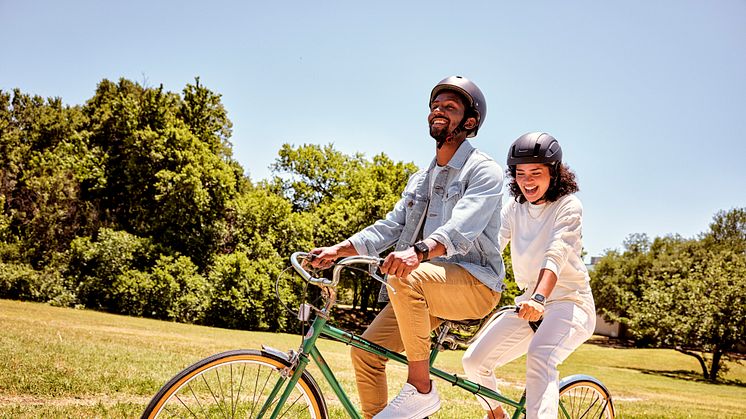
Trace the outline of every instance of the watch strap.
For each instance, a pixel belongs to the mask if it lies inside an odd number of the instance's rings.
[[[430,250],[428,245],[422,241],[418,241],[413,245],[415,252],[421,254],[422,256],[420,263],[425,262],[429,260],[429,252]]]
[[[534,293],[531,297],[530,299],[542,305],[544,305],[546,301],[546,297],[543,295],[539,293]]]

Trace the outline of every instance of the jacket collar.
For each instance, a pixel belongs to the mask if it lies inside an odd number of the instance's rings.
[[[471,154],[475,149],[468,140],[464,140],[450,160],[446,165],[447,166],[458,170],[462,169]],[[432,169],[437,163],[436,158],[434,158],[431,163],[429,169]]]

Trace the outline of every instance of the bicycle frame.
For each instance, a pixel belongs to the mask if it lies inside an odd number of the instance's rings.
[[[285,353],[272,348],[263,348],[288,360],[290,365],[281,372],[281,377],[274,386],[258,417],[262,418],[282,389],[282,392],[271,415],[272,419],[276,418],[312,359],[351,418],[357,419],[361,417],[316,346],[317,340],[322,336],[386,358],[405,365],[409,363],[406,357],[349,332],[337,328],[328,324],[328,314],[336,302],[336,287],[341,269],[355,263],[368,264],[368,275],[386,285],[385,280],[376,274],[376,269],[382,261],[378,258],[363,256],[355,256],[346,258],[338,262],[334,267],[332,280],[314,277],[303,268],[299,259],[308,257],[308,253],[296,252],[291,257],[291,262],[296,271],[309,283],[319,285],[326,298],[326,303],[323,309],[316,309],[316,314],[298,352]],[[518,402],[490,389],[451,373],[438,369],[433,366],[441,342],[445,335],[445,331],[439,338],[438,344],[431,349],[429,374],[471,393],[515,408],[512,419],[517,419],[525,413],[525,391]],[[308,321],[311,307],[306,305],[304,310],[299,310],[299,319]],[[559,413],[565,417],[571,417],[560,399]],[[601,383],[591,377],[583,376],[583,378],[594,382],[603,387]]]
[[[322,335],[331,339],[366,351],[406,365],[408,362],[406,357],[349,332],[337,328],[328,324],[325,316],[317,315],[309,328],[299,352],[293,355],[294,372],[290,380],[281,379],[276,385],[268,400],[273,400],[281,388],[286,387],[271,417],[274,418],[280,413],[281,409],[301,375],[312,359],[351,418],[363,418],[351,402],[329,366],[316,346],[316,342]],[[430,374],[446,381],[473,394],[501,402],[516,408],[513,419],[517,419],[524,411],[525,395],[517,402],[491,390],[451,373],[435,368],[433,363],[439,348],[433,347],[430,358]],[[262,417],[267,407],[265,406],[258,417]]]
[[[291,258],[292,265],[307,282],[321,287],[324,306],[320,309],[303,302],[297,313],[298,319],[310,325],[298,350],[282,351],[262,345],[262,351],[250,350],[228,351],[205,358],[183,370],[164,385],[147,406],[142,418],[156,417],[161,413],[187,412],[196,417],[194,408],[207,417],[229,405],[233,414],[249,407],[251,417],[275,419],[293,410],[292,415],[309,415],[315,417],[324,417],[328,414],[325,398],[315,380],[306,369],[312,360],[316,365],[350,417],[358,419],[361,415],[350,400],[316,345],[321,336],[407,366],[408,360],[404,355],[390,350],[357,335],[328,324],[329,314],[336,303],[336,287],[341,269],[353,263],[368,264],[368,275],[389,287],[392,294],[397,291],[376,273],[382,259],[368,256],[356,256],[345,258],[335,264],[332,280],[313,276],[298,259],[311,259],[308,253],[295,252]],[[559,414],[566,418],[584,418],[591,412],[598,417],[614,418],[614,411],[611,394],[600,381],[590,376],[574,374],[559,381]],[[511,419],[519,419],[527,409],[525,391],[518,402],[497,392],[466,379],[433,366],[439,351],[461,341],[452,330],[476,325],[445,320],[441,327],[429,356],[429,374],[486,400],[492,400],[515,409]],[[515,311],[517,306],[505,306],[492,313],[487,323],[491,322],[506,312]],[[247,395],[238,396],[242,392],[246,367],[254,378],[250,384],[247,380]],[[241,369],[240,382],[234,382],[234,364]],[[234,400],[235,383],[238,391]],[[224,390],[231,393],[227,399]]]

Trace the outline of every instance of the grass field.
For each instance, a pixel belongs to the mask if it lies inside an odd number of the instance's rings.
[[[264,344],[285,350],[299,346],[300,336],[294,335],[226,330],[114,315],[90,311],[56,308],[41,304],[0,300],[0,418],[77,418],[81,417],[136,418],[159,387],[184,367],[208,355],[229,349],[258,348]],[[720,385],[703,382],[695,359],[670,350],[617,348],[587,344],[577,350],[561,367],[561,375],[580,373],[592,375],[603,381],[613,394],[619,418],[746,418],[746,364],[728,364],[729,371]],[[444,407],[433,418],[482,418],[479,407],[469,394],[448,385],[439,385]],[[322,352],[353,400],[358,403],[346,345],[325,341],[321,345]],[[501,389],[512,395],[519,395],[524,367],[520,359],[498,371],[498,377],[506,382]],[[461,373],[460,359],[462,352],[443,352],[437,361],[438,367]],[[392,365],[389,378],[391,395],[396,394],[405,376],[405,368]],[[322,383],[334,417],[347,417],[340,405]],[[314,374],[319,382],[323,381],[319,374]]]

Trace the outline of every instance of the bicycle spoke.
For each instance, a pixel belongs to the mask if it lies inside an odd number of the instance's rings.
[[[235,416],[236,400],[234,400],[234,394],[233,387],[234,389],[233,376],[233,366],[234,365],[230,364],[230,391],[231,395],[230,399],[231,403],[231,414],[229,418],[234,419]]]
[[[225,394],[223,386],[220,377],[220,372],[216,368],[215,373],[218,384],[218,389],[220,390],[220,394],[221,398],[220,401],[216,400],[216,405],[217,403],[220,408],[222,414],[223,408],[225,405]],[[229,417],[226,414],[225,417]]]
[[[258,367],[257,370],[254,389],[254,393],[252,403],[252,408],[251,412],[250,417],[253,417],[255,409],[260,404],[259,401],[262,397],[261,397],[264,393],[267,387],[269,380],[271,379],[271,375],[268,374],[258,394],[260,398],[257,398],[257,390],[259,387],[259,382],[260,374],[262,367]],[[269,400],[266,401],[269,402]]]
[[[289,412],[297,403],[303,396],[301,395],[299,395],[293,402],[290,406],[287,407],[285,411],[281,413],[280,417],[285,417],[285,414]],[[296,413],[296,414],[302,412],[306,410],[308,410],[308,406],[305,406],[301,411]]]
[[[561,403],[564,414],[573,419],[584,418],[607,418],[611,417],[611,412],[610,403],[605,393],[596,385],[590,382],[581,382],[572,386],[561,394]]]
[[[200,409],[203,413],[205,412],[204,408],[201,403],[199,399],[195,393],[192,387],[191,383],[189,383],[188,386],[188,388],[192,394],[197,404],[200,408]],[[187,406],[187,408],[191,413],[191,408],[190,410]],[[196,415],[193,416],[197,417]]]
[[[241,378],[236,396],[236,405],[237,405],[239,400],[240,400],[241,389],[243,388],[243,382],[246,366],[244,365],[241,372]],[[235,417],[235,407],[234,410],[233,414]]]
[[[176,399],[188,410],[191,415],[191,416],[196,418],[197,416],[186,404],[178,395],[175,395]]]
[[[167,414],[168,412],[169,417],[179,417],[173,411],[166,406],[167,407],[163,407]]]
[[[223,413],[222,408],[212,388],[207,381],[204,374],[203,376],[202,374],[202,378],[205,385],[207,389],[210,393],[212,397],[213,401],[215,401],[217,405],[221,412],[222,413]],[[222,416],[225,417],[224,413]]]

